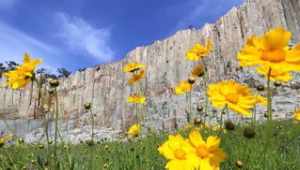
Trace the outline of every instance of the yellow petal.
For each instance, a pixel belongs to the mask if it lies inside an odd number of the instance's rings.
[[[280,28],[276,28],[272,29],[265,34],[264,41],[264,46],[268,49],[275,49],[287,47],[292,35],[292,34],[284,29],[285,28],[278,27]]]
[[[249,117],[253,114],[248,110],[246,110],[242,108],[237,105],[236,105],[229,103],[228,104],[228,108],[242,115],[243,116]]]
[[[220,138],[219,138],[216,136],[209,136],[207,139],[207,143],[208,147],[218,147],[220,143]]]
[[[295,120],[300,121],[300,109],[297,109],[294,113],[294,118]]]
[[[205,143],[203,139],[202,138],[201,134],[198,132],[200,131],[194,130],[189,134],[189,140],[194,147],[196,147]]]
[[[197,54],[190,52],[189,51],[186,55],[186,59],[190,60],[191,61],[196,61],[200,60],[200,56],[197,55]]]

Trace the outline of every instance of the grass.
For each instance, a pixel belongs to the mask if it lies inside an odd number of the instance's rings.
[[[58,163],[54,166],[53,147],[50,146],[49,150],[44,145],[34,145],[24,144],[7,146],[0,148],[0,169],[6,170],[10,169],[14,170],[25,169],[54,169],[67,170],[71,169],[78,170],[100,170],[104,169],[115,170],[163,170],[166,162],[158,152],[157,147],[166,140],[168,134],[164,133],[157,134],[151,133],[143,138],[125,142],[118,141],[114,142],[107,142],[103,141],[93,145],[83,144],[74,145],[60,144],[58,147]],[[221,134],[222,140],[221,148],[227,153],[228,157],[226,161],[222,163],[221,168],[226,170],[239,169],[236,165],[236,161],[239,160],[244,164],[240,169],[249,170],[298,170],[300,167],[300,124],[290,121],[278,121],[273,123],[272,138],[266,131],[266,124],[261,124],[256,127],[256,134],[254,138],[248,139],[243,136],[243,127],[238,127],[233,131],[229,131]],[[209,130],[203,130],[202,133],[205,136],[220,133]],[[179,133],[188,134],[182,131]]]

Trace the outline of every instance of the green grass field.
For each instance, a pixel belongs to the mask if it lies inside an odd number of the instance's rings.
[[[82,170],[100,170],[104,169],[117,170],[163,170],[166,162],[157,150],[158,146],[164,142],[168,135],[164,133],[157,134],[151,133],[143,138],[137,138],[127,142],[107,142],[103,141],[93,145],[84,144],[74,145],[60,144],[58,147],[57,162],[56,166],[53,153],[53,143],[48,150],[46,145],[34,145],[24,144],[4,146],[0,149],[0,169],[6,170],[10,169],[14,170],[25,169],[56,169],[67,170],[71,169]],[[227,154],[228,159],[221,164],[221,169],[229,170],[234,169],[257,170],[300,170],[300,124],[291,121],[273,122],[273,129],[271,135],[266,129],[266,124],[258,125],[255,130],[256,134],[254,138],[248,139],[243,136],[243,127],[237,127],[234,131],[230,131],[220,134],[222,141],[221,146]],[[205,136],[220,133],[202,129],[201,133]],[[242,162],[242,166],[238,167],[236,163],[238,160]],[[188,133],[180,131],[184,136]]]

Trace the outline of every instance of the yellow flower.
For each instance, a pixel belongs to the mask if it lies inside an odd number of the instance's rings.
[[[145,65],[143,64],[132,62],[134,63],[129,63],[123,67],[123,72],[131,72],[138,71],[140,69],[144,69],[145,67]]]
[[[250,89],[246,86],[238,83],[232,80],[225,80],[227,81],[222,81],[218,83],[208,85],[208,95],[209,99],[214,107],[221,109],[225,107],[226,106],[230,109],[244,116],[250,116],[251,114],[251,109],[257,104],[263,104],[265,103],[265,99],[263,97],[259,96],[252,95]]]
[[[6,134],[1,136],[0,137],[0,147],[4,145],[9,141],[12,140],[12,134]]]
[[[295,111],[294,114],[294,119],[300,121],[300,109],[299,109]]]
[[[143,96],[136,95],[133,95],[129,96],[127,100],[129,104],[130,103],[143,104],[144,104],[146,100],[147,99]]]
[[[143,69],[141,70],[136,74],[133,74],[132,77],[128,80],[128,84],[131,85],[132,85],[140,80],[145,77],[145,70]]]
[[[128,129],[128,133],[127,131],[128,135],[130,135],[131,137],[135,137],[139,136],[141,129],[140,125],[138,124],[134,124]]]
[[[200,159],[200,169],[207,170],[218,170],[221,162],[225,160],[226,156],[222,149],[218,148],[221,140],[216,136],[209,136],[206,141],[204,141],[201,135],[197,130],[193,130],[189,135],[189,140],[191,144],[195,149],[196,150],[196,154]]]
[[[19,89],[24,87],[32,80],[34,72],[36,68],[41,62],[41,60],[37,59],[32,59],[26,52],[24,55],[23,63],[24,64],[17,66],[15,70],[12,70],[4,74],[5,78],[6,77],[7,86],[13,89]]]
[[[187,81],[181,81],[175,88],[175,94],[177,95],[181,95],[191,91],[192,89],[192,84],[191,84]]]
[[[207,40],[205,45],[199,44],[201,43],[196,43],[186,54],[186,59],[192,61],[197,61],[208,55],[211,51],[213,47],[212,42],[209,40]]]
[[[269,69],[274,70],[271,74],[273,80],[280,80],[287,81],[292,78],[287,72],[294,71],[300,71],[300,44],[299,44],[292,48],[288,48],[288,44],[291,38],[292,34],[283,28],[274,28],[267,32],[262,36],[253,36],[248,39],[244,47],[239,52],[237,57],[240,62],[240,65],[244,67],[247,66],[262,66],[257,70],[261,74],[266,75]]]
[[[158,150],[160,154],[164,156],[168,161],[165,167],[166,169],[171,170],[192,170],[199,169],[200,164],[200,161],[196,154],[195,150],[188,141],[184,139],[181,135],[177,135],[173,136],[174,135],[169,135],[168,140],[160,146],[159,146]]]

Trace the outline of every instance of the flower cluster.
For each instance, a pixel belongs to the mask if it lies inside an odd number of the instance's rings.
[[[134,63],[129,63],[123,67],[123,72],[127,73],[131,73],[131,78],[129,78],[128,83],[128,84],[132,86],[138,82],[143,78],[145,77],[145,65],[143,64],[132,62]],[[146,99],[143,95],[133,94],[134,95],[130,95],[127,100],[129,102],[127,103],[132,103],[141,104],[145,103]]]
[[[128,73],[130,73],[131,77],[128,80],[128,85],[132,86],[136,84],[138,82],[145,77],[145,66],[146,65],[134,62],[133,63],[129,63],[123,67],[123,72]],[[135,104],[135,115],[137,118],[137,122],[139,118],[137,111],[138,113],[138,108],[137,104],[143,104],[146,102],[146,98],[143,94],[142,96],[142,92],[138,90],[137,89],[135,93],[128,96],[127,101],[128,103],[132,103]],[[139,136],[141,129],[141,128],[140,124],[136,123],[132,125],[131,125],[128,130],[127,133],[130,137],[135,137]]]
[[[205,67],[203,63],[200,63],[193,67],[192,70],[187,80],[180,81],[180,82],[174,89],[175,94],[178,95],[187,94],[185,93],[191,92],[192,88],[192,86],[195,82],[197,77],[199,77],[203,76],[205,71]],[[198,43],[196,43],[186,54],[186,59],[190,61],[195,62],[201,61],[204,57],[208,56],[211,51],[212,51],[213,45],[211,41],[209,40],[208,39],[205,45]]]

